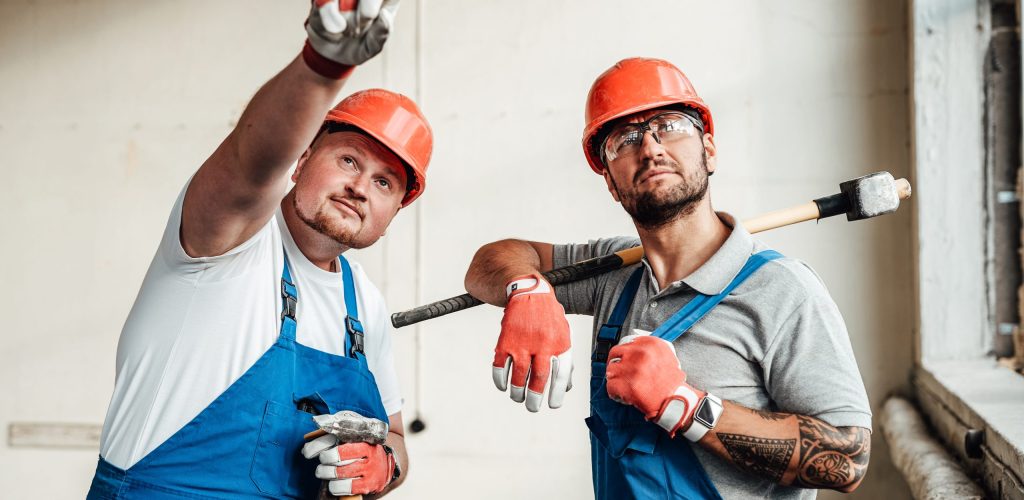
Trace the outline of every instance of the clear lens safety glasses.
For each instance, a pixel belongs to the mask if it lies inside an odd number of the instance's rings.
[[[654,140],[660,144],[676,141],[683,138],[697,135],[698,131],[702,134],[702,126],[695,118],[685,113],[673,111],[659,114],[652,117],[646,121],[638,123],[623,123],[616,126],[607,134],[602,150],[605,162],[609,162],[621,157],[632,156],[639,152],[645,132],[650,131]]]

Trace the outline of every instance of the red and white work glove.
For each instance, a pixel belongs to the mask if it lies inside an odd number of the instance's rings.
[[[686,373],[682,370],[672,343],[657,337],[636,334],[623,337],[618,345],[609,350],[606,374],[608,396],[615,401],[633,406],[643,413],[646,419],[656,423],[674,437],[680,431],[684,432],[687,438],[696,441],[708,431],[706,427],[687,432],[694,422],[694,416],[702,400],[709,395],[705,392],[694,388],[686,383]]]
[[[379,53],[388,37],[399,5],[399,0],[312,0],[310,13],[306,23],[308,39],[302,54],[304,60],[311,69],[328,78],[340,79],[349,76],[353,67],[365,62]]]
[[[351,443],[339,444],[337,437],[329,434],[310,441],[303,446],[302,455],[308,459],[318,455],[321,465],[317,466],[315,474],[317,478],[329,481],[328,486],[330,493],[335,496],[369,494],[382,492],[393,479],[396,466],[394,455],[386,450],[384,446],[365,443]]]
[[[511,374],[511,399],[517,402],[524,402],[529,411],[538,412],[543,403],[544,393],[550,379],[549,407],[556,408],[561,407],[566,391],[571,390],[572,356],[570,332],[563,308],[557,300],[550,284],[538,275],[526,275],[514,279],[506,285],[507,303],[501,325],[501,332],[496,346],[492,372],[494,384],[503,392],[508,388],[510,370]]]

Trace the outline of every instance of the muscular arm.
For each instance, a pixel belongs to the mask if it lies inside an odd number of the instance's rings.
[[[287,172],[291,165],[308,147],[344,81],[327,79],[311,71],[301,58],[297,57],[259,90],[250,102],[235,128],[198,170],[189,186],[183,203],[181,239],[184,250],[193,257],[218,255],[245,241],[267,222],[280,202],[287,186]]]
[[[401,411],[389,416],[389,433],[385,443],[393,449],[395,458],[402,473],[398,479],[389,485],[381,493],[374,495],[367,495],[368,499],[380,498],[396,488],[406,479],[408,472],[408,468],[409,462],[404,440],[404,426]]]
[[[470,294],[483,301],[502,308],[506,302],[505,285],[514,278],[533,273],[541,273],[552,269],[553,245],[546,243],[509,239],[486,244],[476,252],[465,277],[465,287]]]
[[[715,429],[700,439],[700,445],[747,472],[770,479],[780,484],[815,489],[833,489],[844,492],[851,492],[860,484],[867,470],[870,452],[871,431],[858,427],[835,427],[815,418],[799,415],[753,410],[724,400],[725,410]]]

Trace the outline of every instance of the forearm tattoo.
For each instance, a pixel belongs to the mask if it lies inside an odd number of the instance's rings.
[[[736,434],[718,433],[717,436],[731,457],[734,464],[746,471],[760,476],[769,478],[776,482],[780,481],[789,464],[797,442],[795,439],[770,439]]]
[[[857,427],[848,427],[836,428],[816,419],[798,415],[800,438],[800,452],[798,473],[793,485],[809,488],[826,488],[841,489],[855,484],[861,480],[866,472],[869,460],[871,435],[868,430]]]
[[[795,450],[799,448],[796,475],[792,482],[794,486],[818,489],[822,488],[841,489],[854,485],[861,479],[866,471],[870,448],[870,433],[865,429],[854,427],[835,428],[817,419],[796,415],[799,426],[799,439],[781,439],[737,434],[717,433],[718,438],[734,464],[747,472],[779,482],[790,468],[791,460]],[[753,410],[755,414],[768,421],[783,420],[793,415]]]

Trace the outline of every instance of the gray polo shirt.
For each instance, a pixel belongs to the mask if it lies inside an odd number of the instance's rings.
[[[766,263],[675,343],[676,352],[690,384],[745,407],[811,416],[837,427],[850,425],[871,429],[871,411],[842,316],[818,276],[806,264],[788,257]],[[754,238],[728,214],[719,212],[719,217],[734,230],[721,248],[692,274],[660,291],[647,262],[581,281],[557,287],[556,292],[567,313],[594,315],[592,341],[601,325],[606,322],[628,278],[639,265],[646,269],[623,330],[625,335],[634,328],[653,331],[698,293],[718,295],[735,277],[750,255],[769,248]],[[777,498],[814,498],[817,491],[781,486],[744,472],[695,444],[692,449],[724,498],[772,497]],[[638,245],[636,237],[619,237],[553,247],[555,268]]]

